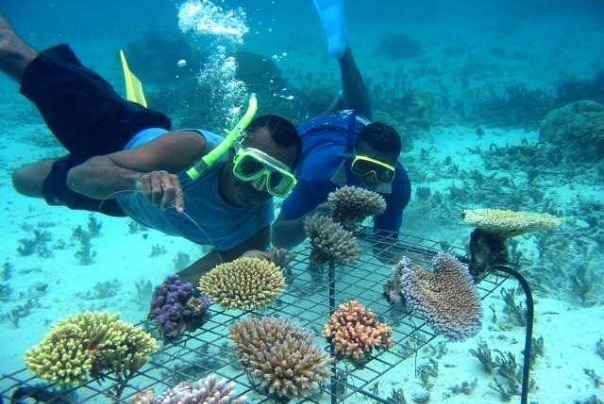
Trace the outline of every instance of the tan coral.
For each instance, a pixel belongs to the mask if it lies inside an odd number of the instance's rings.
[[[327,380],[330,376],[329,366],[330,360],[328,355],[315,345],[313,335],[290,321],[283,319],[271,317],[264,318],[249,318],[241,321],[231,328],[231,338],[235,343],[237,355],[244,368],[261,386],[269,394],[281,398],[286,397],[290,399],[306,397],[318,390],[320,384]]]
[[[103,312],[85,312],[67,318],[58,323],[40,343],[26,352],[25,357],[26,366],[37,376],[54,383],[73,386],[81,385],[91,379],[103,379],[108,373],[118,378],[126,378],[133,375],[148,359],[149,355],[158,350],[158,344],[149,334],[140,328],[119,320],[118,316]]]
[[[340,305],[338,310],[332,314],[328,323],[324,329],[323,334],[330,342],[334,347],[337,357],[349,358],[355,360],[362,360],[367,358],[374,349],[386,349],[392,346],[392,331],[389,325],[377,321],[374,313],[369,309],[354,300],[353,300]]]
[[[466,223],[489,233],[505,239],[529,232],[541,230],[549,230],[557,227],[562,223],[562,219],[556,217],[551,215],[531,212],[515,211],[495,209],[477,209],[473,210],[464,210],[463,214],[463,218]]]
[[[355,226],[363,221],[366,217],[382,214],[386,208],[386,203],[384,198],[379,194],[373,191],[358,187],[352,186],[343,186],[328,195],[328,202],[333,220],[341,224],[347,229],[354,229]]]
[[[227,309],[254,310],[263,308],[271,304],[276,298],[282,294],[285,286],[285,279],[281,269],[269,261],[255,257],[242,257],[232,261],[218,265],[200,279],[200,290],[214,302]]]
[[[335,222],[329,217],[321,215],[313,215],[305,220],[304,225],[305,232],[310,240],[311,248],[310,260],[313,265],[321,265],[326,263],[341,264],[348,264],[355,260],[358,256],[359,252],[356,238],[340,224]]]

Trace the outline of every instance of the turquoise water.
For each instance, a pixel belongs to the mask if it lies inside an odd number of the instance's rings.
[[[348,40],[369,88],[376,117],[395,125],[403,137],[404,152],[401,160],[409,171],[414,189],[401,232],[465,248],[471,230],[461,221],[462,210],[485,207],[542,212],[565,218],[565,224],[555,231],[516,237],[508,245],[537,295],[536,333],[545,339],[544,356],[533,371],[537,386],[529,396],[539,403],[591,402],[591,396],[603,401],[602,387],[585,370],[604,378],[604,361],[601,357],[604,236],[601,229],[604,195],[604,119],[590,128],[545,135],[544,120],[549,112],[586,98],[604,104],[604,4],[600,1],[391,1],[372,3],[355,0],[347,3]],[[60,0],[52,2],[34,0],[1,4],[0,10],[29,44],[40,49],[61,42],[70,43],[80,58],[124,93],[118,49],[125,49],[133,69],[143,82],[151,106],[171,114],[177,127],[204,127],[219,132],[229,126],[232,110],[249,89],[260,94],[261,111],[279,113],[298,123],[321,112],[340,89],[337,64],[327,54],[325,40],[311,1],[225,1],[216,4],[224,10],[236,10],[249,31],[239,39],[181,31],[177,2],[155,0],[124,2]],[[144,280],[156,285],[180,264],[175,260],[184,253],[194,260],[204,252],[199,247],[134,226],[130,221],[93,216],[102,223],[101,235],[93,240],[93,262],[81,262],[73,230],[90,222],[89,214],[51,207],[13,192],[9,174],[17,167],[35,159],[62,155],[33,108],[18,94],[16,85],[2,76],[0,82],[2,191],[2,252],[5,262],[0,278],[0,328],[2,332],[0,370],[5,374],[23,368],[23,352],[39,341],[53,323],[76,311],[108,309],[135,323],[145,319],[148,297],[141,288]],[[413,363],[382,379],[382,396],[399,387],[412,393],[421,389],[431,392],[431,402],[499,402],[502,398],[490,387],[494,382],[468,353],[481,340],[519,356],[523,328],[504,320],[503,296],[498,290],[485,305],[485,326],[480,336],[464,345],[451,344],[430,389],[414,377]],[[37,230],[49,236],[45,251],[26,256],[18,250]],[[471,396],[452,392],[451,386],[479,379]],[[234,56],[242,70],[235,75],[224,66],[228,56]],[[578,322],[584,329],[580,336],[572,333]],[[361,289],[349,293],[363,296]]]

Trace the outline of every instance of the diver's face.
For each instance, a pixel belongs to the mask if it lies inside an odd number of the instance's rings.
[[[238,206],[248,206],[257,205],[271,198],[263,181],[243,181],[234,176],[232,172],[233,163],[232,158],[229,164],[229,178],[232,183],[230,195],[233,203]],[[253,133],[249,135],[243,145],[245,147],[251,147],[259,150],[275,158],[286,165],[293,171],[295,168],[296,150],[295,146],[285,148],[277,144],[273,141],[270,133],[267,128],[263,127],[258,129]]]
[[[374,149],[370,146],[363,142],[359,142],[355,146],[353,158],[358,155],[370,157],[372,159],[382,162],[391,166],[396,166],[398,159],[398,154],[392,153],[381,152]],[[385,182],[391,182],[389,181],[385,181],[384,175],[378,175],[382,167],[377,166],[372,169],[374,169],[373,173],[370,172],[373,170],[368,170],[371,175],[367,175],[366,170],[351,170],[354,177],[359,184],[365,188],[371,190],[375,189],[381,184]],[[370,169],[372,167],[368,165]]]

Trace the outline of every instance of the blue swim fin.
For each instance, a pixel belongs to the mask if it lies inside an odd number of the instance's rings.
[[[328,45],[328,53],[332,56],[339,58],[343,55],[347,47],[347,40],[344,16],[344,0],[313,0],[320,18]]]

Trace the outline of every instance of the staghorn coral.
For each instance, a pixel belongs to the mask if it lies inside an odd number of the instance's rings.
[[[328,355],[315,345],[313,335],[290,321],[283,319],[271,317],[264,318],[250,318],[240,321],[231,328],[231,338],[235,342],[237,355],[244,368],[261,386],[268,394],[282,398],[301,398],[309,395],[316,391],[321,383],[328,379],[330,375],[329,370],[330,360]]]
[[[67,318],[56,324],[43,341],[26,352],[25,361],[28,368],[37,376],[53,383],[74,386],[80,385],[91,379],[103,379],[105,375],[110,374],[121,380],[131,377],[148,360],[148,356],[158,350],[157,342],[146,332],[141,329],[120,320],[118,316],[103,312],[85,312]]]
[[[382,214],[386,208],[386,203],[384,198],[379,194],[373,191],[353,186],[343,186],[334,191],[329,193],[327,201],[331,211],[331,215],[334,221],[340,223],[347,229],[352,230],[367,217]]]
[[[476,209],[474,210],[464,210],[463,214],[463,218],[466,223],[493,235],[504,239],[512,237],[532,231],[553,229],[562,223],[562,219],[550,215],[530,212],[515,211],[494,209]]]
[[[235,387],[234,383],[230,383],[225,379],[219,379],[214,375],[210,375],[203,379],[192,383],[186,382],[182,382],[159,395],[155,395],[153,389],[146,390],[138,393],[133,397],[132,404],[182,404],[186,403],[191,404],[210,404],[214,403],[227,404],[244,404],[248,402],[245,396],[237,398],[233,396]]]
[[[482,311],[478,294],[475,288],[473,279],[463,265],[452,255],[441,253],[432,258],[433,272],[413,265],[408,257],[403,257],[397,265],[400,269],[402,293],[404,300],[408,307],[424,316],[434,328],[452,340],[462,340],[474,335],[481,329]]]
[[[207,296],[203,295],[194,287],[192,283],[182,281],[178,275],[171,275],[164,280],[154,291],[150,311],[148,318],[157,324],[160,333],[163,339],[167,341],[175,341],[187,331],[191,331],[201,327],[210,316],[209,312],[210,302]]]
[[[328,323],[324,329],[323,334],[333,346],[338,357],[360,360],[366,359],[371,353],[373,349],[387,349],[392,346],[392,331],[389,325],[377,321],[374,312],[353,300],[340,305],[338,310],[332,314]]]
[[[227,309],[254,310],[266,307],[282,294],[285,284],[284,276],[280,268],[270,261],[254,257],[242,257],[233,261],[221,264],[216,267],[200,279],[200,289],[214,302]]]
[[[310,260],[313,265],[321,265],[326,263],[341,264],[348,264],[358,257],[359,252],[356,238],[340,224],[335,222],[329,217],[321,215],[314,215],[304,220],[304,227],[306,235],[310,238],[311,249]]]

